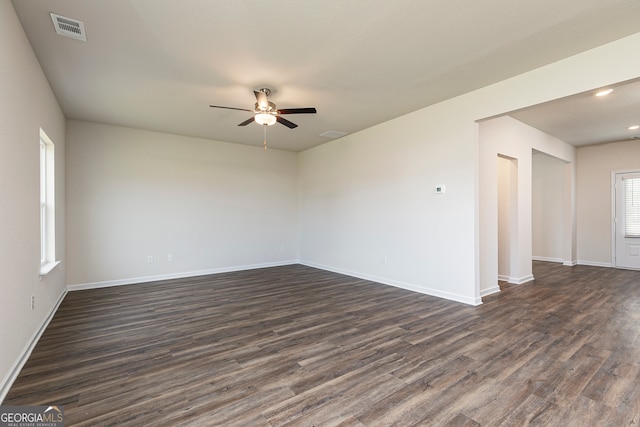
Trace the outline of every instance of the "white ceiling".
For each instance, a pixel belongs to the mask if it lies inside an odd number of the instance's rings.
[[[528,108],[520,111],[512,112],[511,116],[575,146],[580,146],[605,143],[640,138],[640,129],[630,130],[629,126],[640,125],[640,80],[629,81],[606,87],[614,90],[609,95],[600,97],[594,96],[600,90],[594,90]]]
[[[253,145],[262,146],[262,127],[253,123],[243,128],[236,125],[252,115],[247,112],[209,108],[210,104],[252,109],[255,101],[252,91],[265,86],[273,90],[270,99],[280,108],[317,107],[318,114],[285,116],[300,126],[293,130],[279,124],[268,128],[269,147],[298,151],[329,141],[319,135],[327,131],[355,132],[426,106],[640,31],[640,1],[632,0],[395,0],[40,0],[13,0],[13,5],[66,116],[71,118]],[[602,123],[587,131],[579,121],[562,124],[555,120],[552,134],[570,136],[577,145],[606,125],[602,111],[587,107],[600,120],[588,119],[589,124]],[[49,12],[84,21],[87,43],[55,35]],[[546,105],[541,114],[519,112],[521,119],[545,130],[550,118],[567,115],[565,109]],[[626,111],[638,116],[638,95],[628,98]]]

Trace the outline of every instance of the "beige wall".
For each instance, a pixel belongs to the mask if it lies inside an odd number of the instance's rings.
[[[295,153],[141,130],[70,120],[67,124],[67,250],[68,258],[67,283],[73,288],[79,285],[104,286],[297,262],[297,157]],[[153,256],[153,263],[148,262],[148,256]]]
[[[0,4],[0,295],[0,402],[7,391],[7,387],[19,368],[32,343],[65,291],[65,165],[65,123],[63,115],[24,33],[10,2],[3,0]],[[56,224],[56,256],[62,263],[46,276],[39,279],[40,258],[39,203],[39,131],[41,127],[55,144]],[[35,297],[35,308],[31,310],[31,296]]]
[[[474,246],[475,174],[477,125],[469,113],[480,101],[480,96],[470,96],[444,102],[300,153],[300,185],[301,261],[306,264],[429,294],[473,304],[478,302],[474,294]],[[436,194],[435,186],[446,186],[446,194]]]
[[[511,215],[515,213],[512,207],[512,201],[517,201],[517,193],[512,196],[512,191],[517,189],[511,184],[515,184],[513,177],[517,177],[517,160],[499,156],[497,156],[498,205],[498,274],[499,280],[508,280],[510,273],[510,258],[511,244],[510,239],[511,235],[510,231],[511,227]]]
[[[518,109],[640,76],[640,57],[628,55],[640,44],[640,33],[420,110],[300,153],[300,260],[307,264],[471,304],[480,304],[483,293],[495,290],[497,285],[497,199],[496,156],[518,150],[517,140],[506,138],[503,147],[485,145],[478,122]],[[575,161],[573,147],[552,138],[537,138],[535,143],[524,144],[526,154],[518,155],[520,173],[528,172],[529,189],[522,188],[519,194],[529,193],[528,205],[519,210],[526,216],[519,225],[526,240],[519,243],[521,265],[529,263],[529,272],[524,269],[515,277],[519,281],[530,280],[531,250],[531,149],[537,149],[570,162]],[[563,244],[563,259],[570,264],[575,262],[575,201],[570,196],[564,205]],[[564,168],[569,193],[575,191],[574,169]],[[434,195],[434,187],[446,184],[447,194]]]
[[[612,191],[612,173],[616,171],[640,170],[640,140],[626,141],[594,146],[580,147],[577,151],[577,207],[578,211],[577,226],[577,242],[578,262],[582,264],[610,266],[612,258],[611,244],[612,240],[612,209],[611,205]]]
[[[566,163],[554,157],[535,152],[532,158],[532,251],[534,259],[557,262],[564,262],[563,247],[564,228],[565,174],[565,167]]]

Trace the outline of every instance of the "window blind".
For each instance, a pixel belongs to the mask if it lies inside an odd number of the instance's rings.
[[[40,254],[41,266],[46,264],[47,260],[47,223],[48,225],[47,216],[47,177],[46,144],[42,137],[40,139]]]
[[[625,187],[625,237],[636,237],[640,238],[640,178],[634,178],[624,179]]]

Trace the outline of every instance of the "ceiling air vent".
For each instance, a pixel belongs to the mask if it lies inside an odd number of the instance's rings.
[[[59,15],[51,13],[51,15],[56,32],[59,35],[83,41],[87,41],[83,22]]]
[[[346,132],[338,131],[327,131],[321,134],[320,135],[320,136],[333,139],[336,139],[346,135],[347,134]]]

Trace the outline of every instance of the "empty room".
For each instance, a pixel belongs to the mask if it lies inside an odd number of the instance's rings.
[[[33,416],[55,417],[66,425],[376,426],[633,425],[640,422],[640,107],[640,3],[626,0],[461,1],[117,0],[0,0],[0,426]]]

